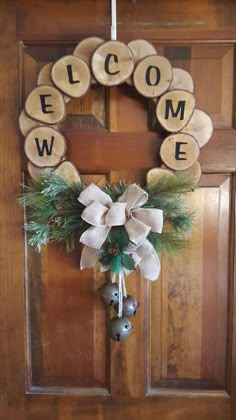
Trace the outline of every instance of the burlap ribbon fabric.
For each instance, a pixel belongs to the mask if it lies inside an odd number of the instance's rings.
[[[80,242],[86,246],[82,252],[81,261],[81,268],[91,267],[95,265],[99,258],[99,253],[95,250],[100,250],[108,235],[111,228],[115,226],[124,226],[126,230],[130,240],[133,244],[137,262],[144,277],[153,280],[158,277],[160,269],[160,264],[159,259],[152,245],[146,238],[150,231],[161,233],[163,226],[163,212],[159,209],[141,208],[148,201],[148,194],[136,184],[129,185],[122,196],[115,202],[112,201],[111,197],[104,192],[92,182],[86,189],[82,191],[78,199],[86,207],[81,215],[82,219],[91,225],[80,237]]]

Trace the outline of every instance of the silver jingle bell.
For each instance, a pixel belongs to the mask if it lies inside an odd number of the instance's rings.
[[[125,296],[127,297],[123,297],[123,301],[122,316],[130,318],[131,317],[135,315],[137,310],[139,306],[139,304],[136,299],[133,296],[129,295]],[[119,309],[119,304],[116,304],[115,307],[116,312],[118,313]]]
[[[131,333],[133,327],[132,326],[128,318],[124,317],[119,318],[117,315],[110,320],[108,328],[110,337],[115,341],[123,341],[127,339]]]
[[[117,283],[113,283],[110,281],[106,282],[98,289],[98,291],[102,300],[107,306],[115,304],[119,301],[119,292]]]

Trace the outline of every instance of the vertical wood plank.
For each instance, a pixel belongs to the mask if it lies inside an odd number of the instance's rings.
[[[0,317],[1,321],[0,334],[0,381],[2,388],[2,404],[7,404],[6,413],[9,419],[16,418],[23,419],[23,402],[22,398],[24,387],[24,328],[23,305],[24,282],[23,259],[22,220],[22,212],[15,200],[20,191],[20,152],[17,125],[18,115],[18,94],[17,90],[18,82],[18,54],[16,40],[15,2],[3,0],[0,4],[0,53],[1,57],[0,64],[1,115],[0,122],[0,136],[1,152],[0,157],[1,179],[0,198],[1,202],[0,211],[0,218],[1,222],[0,237],[1,247],[0,252],[1,270],[0,293]]]

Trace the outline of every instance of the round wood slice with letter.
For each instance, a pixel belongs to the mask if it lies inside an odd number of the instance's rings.
[[[156,55],[151,55],[153,56],[148,56],[139,62],[134,71],[133,80],[135,87],[139,93],[146,97],[150,97],[151,98],[159,96],[165,92],[169,88],[172,78],[172,67],[169,61],[164,57]]]
[[[60,122],[65,116],[66,111],[65,108],[65,103],[62,94],[55,88],[51,86],[46,85],[42,85],[37,87],[33,89],[29,95],[26,100],[25,107],[26,112],[28,116],[34,119],[43,123],[50,124],[56,124]]]
[[[184,170],[192,166],[197,160],[200,152],[198,143],[191,135],[180,133],[171,135],[165,139],[161,146],[160,155],[162,160],[169,168],[180,171],[180,170]]]
[[[107,41],[97,48],[92,57],[91,65],[93,73],[95,77],[102,85],[109,86],[114,86],[120,84],[124,82],[129,78],[133,71],[134,67],[134,61],[132,53],[129,47],[125,44],[121,42],[117,41]]]
[[[50,127],[42,126],[34,129],[30,132],[26,138],[25,143],[25,151],[26,155],[31,162],[35,165],[39,167],[52,167],[56,166],[60,162],[66,151],[66,143],[63,135],[56,130]]]
[[[160,98],[156,108],[156,114],[159,122],[167,131],[172,132],[177,132],[183,129],[186,125],[190,119],[194,111],[196,102],[194,96],[190,92],[183,90],[172,90],[167,92]]]
[[[74,98],[82,97],[88,90],[90,86],[91,80],[91,74],[90,69],[87,63],[81,58],[77,57],[73,55],[69,55],[61,58],[53,65],[51,72],[52,79],[55,85],[64,93]]]

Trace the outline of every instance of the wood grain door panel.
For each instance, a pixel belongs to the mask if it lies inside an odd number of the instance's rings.
[[[107,337],[106,322],[111,315],[100,302],[96,289],[108,278],[97,270],[79,271],[79,250],[68,255],[56,245],[49,246],[39,255],[24,243],[22,230],[23,216],[15,201],[22,179],[27,182],[27,169],[23,148],[24,140],[17,127],[18,115],[28,94],[36,84],[38,74],[43,65],[71,52],[80,39],[93,35],[109,38],[109,1],[35,1],[26,0],[19,2],[3,0],[0,5],[1,35],[0,40],[2,55],[0,62],[1,114],[1,178],[0,235],[2,244],[0,257],[2,271],[0,287],[0,420],[57,420],[134,419],[147,420],[155,418],[166,420],[233,420],[236,415],[236,379],[235,263],[235,194],[236,144],[234,91],[236,22],[234,4],[212,1],[210,6],[201,1],[193,4],[173,0],[170,4],[121,0],[118,5],[118,38],[126,42],[143,37],[155,45],[159,54],[166,56],[174,66],[188,70],[194,78],[197,106],[210,114],[214,122],[213,138],[201,151],[200,161],[203,171],[199,189],[189,197],[189,206],[197,211],[196,227],[191,238],[191,246],[177,260],[161,256],[162,271],[159,281],[150,284],[135,271],[127,280],[127,288],[140,302],[140,308],[132,322],[135,330],[125,343],[114,343]],[[160,164],[159,149],[166,134],[157,124],[152,101],[142,97],[130,86],[124,85],[114,88],[95,87],[82,98],[67,104],[67,116],[60,126],[68,145],[67,157],[76,164],[87,184],[92,181],[101,186],[107,181],[116,182],[120,177],[144,185],[147,170]]]

